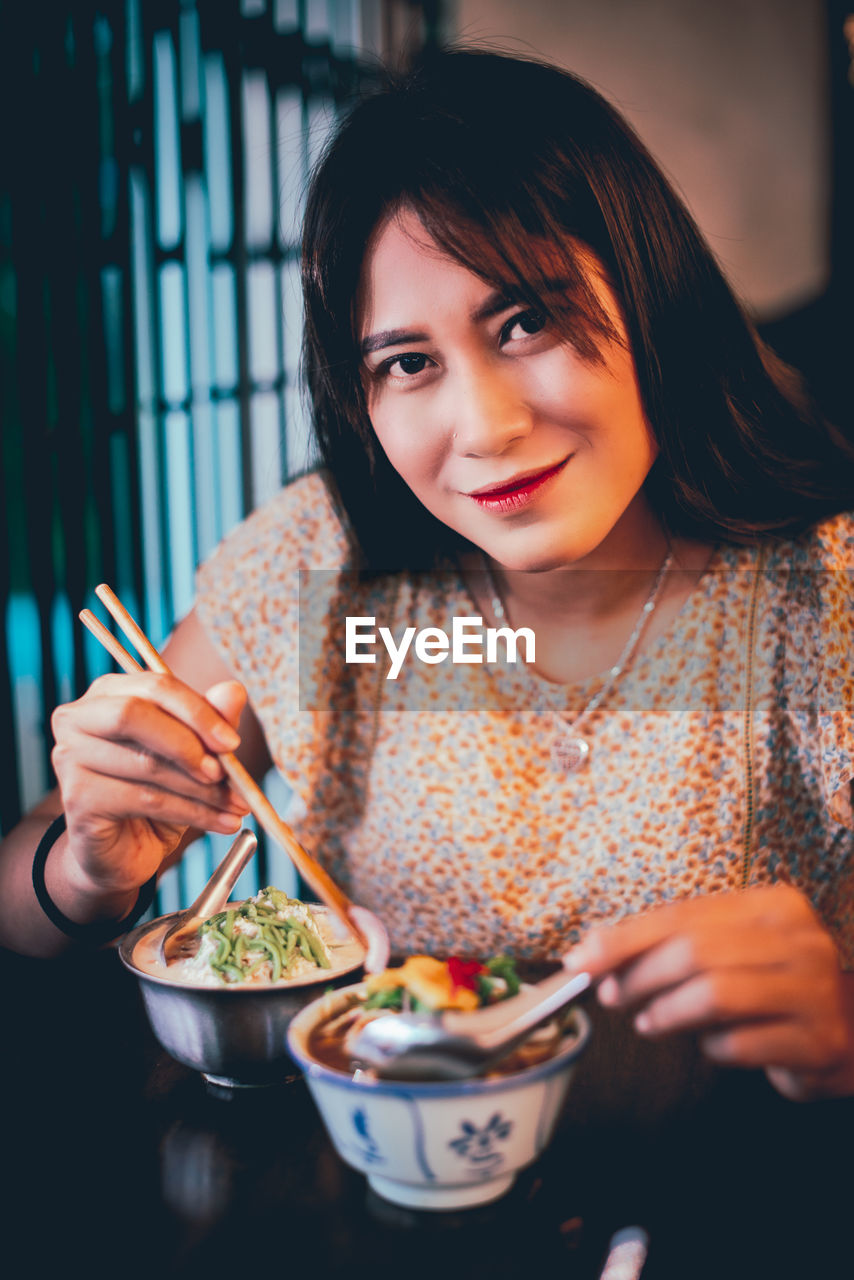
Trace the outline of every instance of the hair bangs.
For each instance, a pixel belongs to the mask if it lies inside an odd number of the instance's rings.
[[[427,232],[444,253],[513,301],[540,311],[552,325],[590,363],[602,363],[601,343],[620,341],[620,335],[599,298],[591,280],[592,266],[589,248],[550,215],[550,211],[532,202],[524,212],[510,202],[499,209],[471,199],[463,209],[455,193],[437,188],[403,196],[400,203],[413,209]]]

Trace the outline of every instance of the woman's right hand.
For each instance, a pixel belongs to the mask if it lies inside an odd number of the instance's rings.
[[[188,828],[234,834],[249,808],[229,784],[216,754],[237,749],[240,741],[236,728],[247,697],[243,686],[232,680],[213,685],[203,696],[175,677],[142,672],[130,675],[106,675],[98,678],[79,700],[56,708],[52,720],[55,743],[52,759],[62,797],[67,826],[66,858],[72,861],[75,882],[90,893],[117,896],[143,885],[177,847]]]

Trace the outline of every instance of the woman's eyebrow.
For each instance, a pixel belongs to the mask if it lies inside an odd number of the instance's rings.
[[[366,355],[389,347],[411,343],[424,342],[429,340],[429,335],[424,332],[400,329],[382,331],[364,338],[360,344],[361,355]]]
[[[360,349],[362,356],[393,346],[429,341],[429,336],[426,332],[403,329],[392,329],[377,332],[362,339]],[[493,291],[472,313],[472,321],[480,322],[514,305],[516,301],[504,291]]]
[[[471,314],[473,322],[482,322],[514,306],[529,305],[531,300],[525,298],[520,290],[512,287],[493,290]],[[544,300],[559,295],[565,295],[568,288],[568,281],[564,278],[548,278],[536,290],[537,295]]]
[[[360,343],[360,351],[363,356],[391,347],[429,341],[431,336],[425,331],[404,329],[391,329],[377,332],[362,339]],[[521,304],[523,300],[517,291],[510,289],[495,289],[471,313],[472,322],[480,323],[511,307]],[[541,292],[548,295],[563,293],[566,288],[566,281],[554,279],[546,281],[546,287]]]
[[[488,295],[485,300],[471,312],[471,318],[473,322],[478,323],[482,322],[517,304],[518,300],[509,290],[495,290]]]

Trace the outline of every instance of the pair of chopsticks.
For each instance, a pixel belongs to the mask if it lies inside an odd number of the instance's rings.
[[[220,753],[218,758],[236,791],[241,795],[264,830],[286,851],[297,871],[321,902],[325,903],[367,949],[368,941],[352,916],[352,903],[321,866],[298,842],[292,830],[278,815],[264,793],[238,759],[231,753]],[[144,661],[146,667],[142,667],[90,610],[85,609],[79,613],[80,619],[124,671],[130,674],[146,669],[164,675],[172,675],[168,666],[141,629],[108,586],[101,584],[95,588],[95,593],[108,611],[125,637],[131,642]]]

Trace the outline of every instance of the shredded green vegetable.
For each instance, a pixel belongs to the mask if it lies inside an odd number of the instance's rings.
[[[202,923],[198,931],[202,938],[208,937],[215,948],[207,961],[223,982],[234,983],[250,980],[265,964],[269,964],[272,983],[289,976],[300,958],[324,970],[332,965],[312,913],[299,900],[290,898],[278,889],[269,886],[238,907],[219,912]],[[307,910],[308,920],[296,918]]]
[[[515,963],[512,957],[502,954],[491,958],[485,962],[490,975],[504,980],[506,984],[506,996],[510,997],[519,993],[521,983],[515,969]]]
[[[403,1004],[404,987],[390,987],[378,990],[369,995],[364,1003],[364,1008],[369,1010],[373,1009],[386,1008],[401,1011]]]

